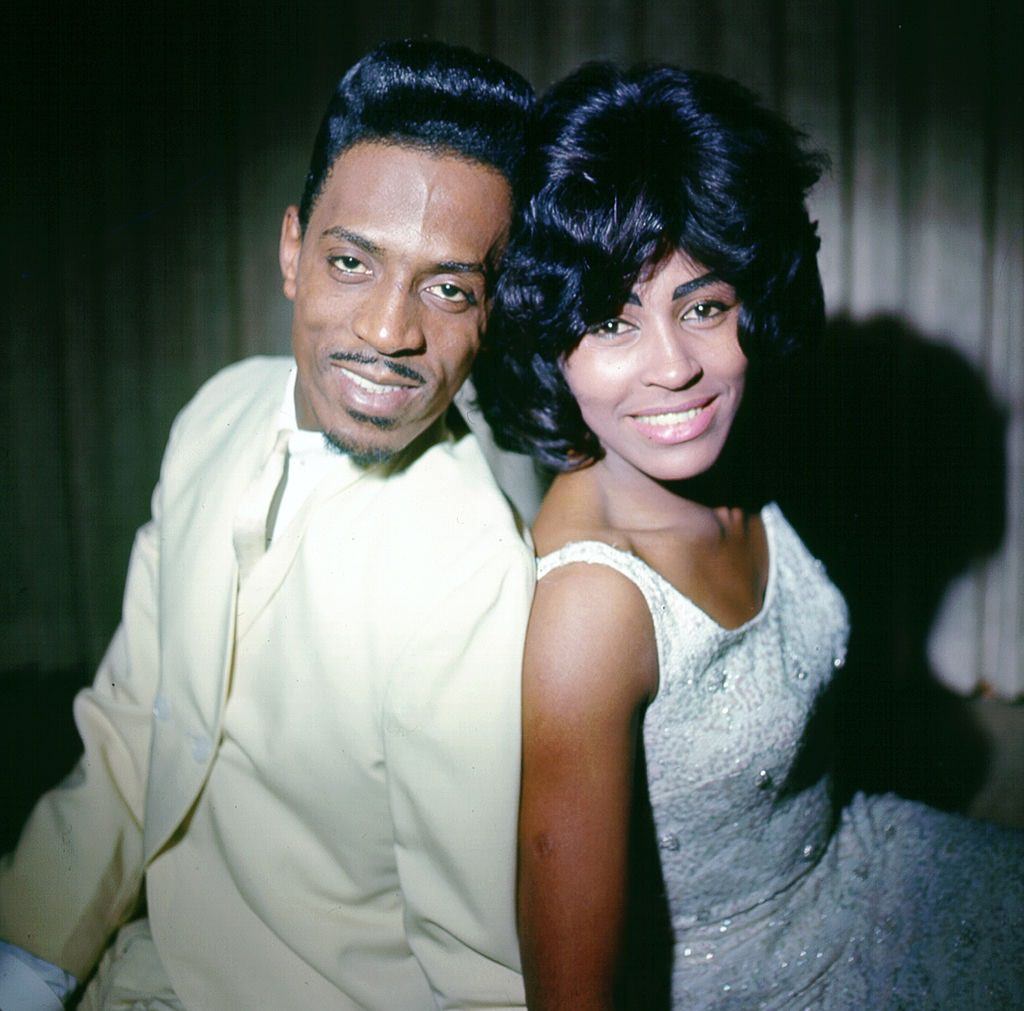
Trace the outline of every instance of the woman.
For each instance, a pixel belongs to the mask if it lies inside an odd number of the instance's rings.
[[[624,74],[609,65],[590,65],[554,87],[542,102],[534,165],[508,251],[488,339],[475,374],[480,400],[500,441],[558,471],[533,531],[541,562],[525,658],[523,791],[520,816],[519,929],[531,1008],[680,1007],[964,1008],[1018,1006],[1024,995],[1024,836],[888,797],[858,798],[836,819],[826,774],[813,762],[812,729],[843,656],[849,627],[845,602],[774,504],[763,504],[757,486],[781,402],[778,364],[824,325],[816,233],[804,205],[822,160],[801,150],[799,134],[730,81],[660,66]]]

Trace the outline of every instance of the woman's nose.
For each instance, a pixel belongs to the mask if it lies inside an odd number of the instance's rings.
[[[654,334],[648,344],[644,373],[644,382],[648,385],[674,390],[686,389],[694,385],[703,376],[703,368],[698,356],[683,335],[664,331],[660,331]]]

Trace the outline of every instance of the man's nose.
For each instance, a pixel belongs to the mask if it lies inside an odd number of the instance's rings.
[[[419,322],[419,314],[412,298],[399,285],[388,285],[381,283],[373,287],[361,301],[353,317],[352,324],[355,335],[380,354],[387,356],[397,356],[417,353],[424,349],[424,341]]]
[[[648,345],[643,377],[645,384],[672,390],[683,390],[695,385],[703,375],[703,368],[699,356],[684,335],[666,328],[656,332]]]

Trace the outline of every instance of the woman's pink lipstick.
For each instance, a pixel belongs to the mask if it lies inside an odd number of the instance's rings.
[[[660,445],[673,445],[689,441],[698,437],[705,432],[713,420],[717,407],[717,397],[712,397],[680,409],[647,411],[641,414],[629,415],[630,420],[638,431],[647,439]]]

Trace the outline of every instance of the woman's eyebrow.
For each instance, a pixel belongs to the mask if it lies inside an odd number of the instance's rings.
[[[676,287],[673,291],[671,301],[675,301],[697,289],[720,281],[719,277],[711,271],[706,274],[699,276]],[[635,292],[630,292],[625,301],[629,304],[642,307],[642,301]]]
[[[702,287],[707,286],[720,280],[713,272],[709,272],[704,275],[700,276],[682,284],[675,288],[672,295],[672,302]]]
[[[434,266],[435,272],[470,273],[478,273],[483,274],[487,272],[484,264],[479,262],[470,262],[449,260],[437,262]]]

